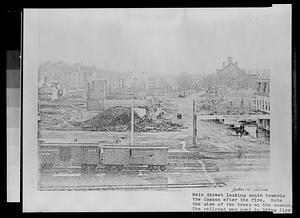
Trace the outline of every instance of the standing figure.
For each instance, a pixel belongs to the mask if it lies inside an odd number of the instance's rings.
[[[245,158],[245,153],[242,147],[241,146],[240,144],[238,147],[237,154],[238,152],[237,158]]]
[[[242,137],[243,133],[243,124],[241,124],[239,129],[240,137]]]

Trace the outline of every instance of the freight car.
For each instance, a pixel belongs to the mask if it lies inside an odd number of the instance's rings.
[[[103,154],[102,164],[104,165],[106,170],[121,170],[127,168],[138,166],[146,166],[148,170],[153,171],[151,170],[156,170],[160,169],[161,171],[165,170],[168,163],[168,147],[157,147],[135,146],[131,146],[109,145],[102,146]]]
[[[98,143],[40,143],[39,149],[40,165],[41,169],[46,169],[51,168],[55,166],[66,166],[64,167],[75,165],[79,165],[84,170],[90,169],[95,170],[99,163],[100,159],[100,147]]]
[[[40,143],[39,150],[40,169],[47,169],[58,166],[63,166],[67,167],[72,166],[81,166],[81,170],[94,170],[98,167],[103,168],[109,171],[127,169],[133,167],[145,167],[150,171],[159,169],[164,172],[168,163],[168,147],[151,147],[139,146],[117,145],[106,145],[100,146],[99,143]]]

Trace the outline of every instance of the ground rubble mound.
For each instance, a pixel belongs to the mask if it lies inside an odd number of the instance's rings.
[[[131,130],[131,108],[127,107],[112,107],[100,113],[88,120],[80,123],[80,125],[83,130],[106,131],[126,131]],[[150,118],[146,115],[141,117],[134,111],[134,130],[138,132],[159,131],[179,131],[183,126],[177,123],[175,123],[168,119],[164,118],[154,119]]]

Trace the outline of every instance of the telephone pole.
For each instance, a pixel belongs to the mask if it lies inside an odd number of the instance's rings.
[[[134,101],[132,98],[131,107],[131,146],[133,146],[133,140],[134,126]]]
[[[193,146],[196,146],[197,142],[197,118],[195,106],[195,101],[193,98]]]

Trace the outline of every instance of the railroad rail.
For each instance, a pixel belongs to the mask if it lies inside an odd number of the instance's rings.
[[[248,119],[252,120],[265,119],[269,119],[271,118],[270,114],[254,115],[205,115],[198,113],[196,113],[197,117],[197,119],[204,120],[221,119]]]
[[[95,190],[93,191],[100,190],[147,190],[152,189],[150,190],[156,189],[160,190],[163,189],[168,190],[173,189],[177,189],[198,188],[219,187],[223,187],[227,185],[224,183],[219,183],[201,182],[203,183],[185,184],[158,184],[136,185],[109,185],[101,186],[97,185],[91,186],[65,186],[61,187],[53,186],[39,186],[39,190],[42,191],[88,191]]]

